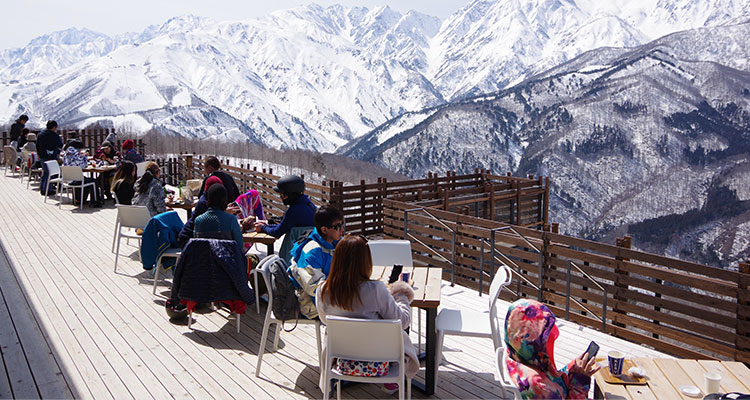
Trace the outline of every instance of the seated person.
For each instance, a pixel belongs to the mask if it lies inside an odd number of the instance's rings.
[[[221,184],[221,180],[217,177],[209,177],[205,183],[206,187],[203,193],[199,198],[194,207],[191,216],[185,224],[178,236],[177,242],[179,247],[184,248],[190,238],[194,238],[194,229],[195,219],[208,210],[206,195],[206,191],[215,184]]]
[[[21,149],[22,155],[22,160],[30,159],[30,164],[29,168],[39,168],[40,166],[39,160],[38,156],[36,152],[36,135],[33,133],[29,133],[26,138],[26,142]]]
[[[126,205],[131,205],[135,192],[134,186],[136,179],[137,170],[135,164],[129,161],[123,161],[115,174],[112,189],[119,204]]]
[[[112,165],[116,163],[116,158],[119,158],[119,154],[111,143],[105,141],[96,152],[94,158],[100,162],[103,162],[109,165]],[[99,174],[99,185],[102,189],[106,198],[111,200],[110,181],[112,174],[110,170]]]
[[[313,218],[316,208],[308,196],[303,194],[305,189],[305,185],[304,181],[301,177],[294,175],[287,175],[279,180],[274,190],[280,194],[283,203],[289,207],[283,216],[282,221],[278,224],[269,224],[265,221],[256,221],[255,226],[256,232],[262,232],[278,238],[287,233],[294,227],[298,227],[312,226],[314,223]]]
[[[87,157],[79,150],[84,147],[82,142],[78,140],[73,140],[68,143],[68,146],[63,156],[63,166],[77,166],[83,169],[88,166],[88,162]],[[84,177],[84,183],[95,183],[94,190],[92,190],[90,186],[84,189],[84,196],[90,200],[93,206],[101,206],[102,202],[100,194],[100,189],[94,178],[88,177]],[[80,189],[74,189],[74,203],[80,202]],[[76,185],[80,185],[81,181],[72,181],[71,184]]]
[[[122,144],[123,155],[121,159],[133,162],[135,164],[137,164],[144,161],[144,159],[134,148],[135,144],[132,139],[127,139]]]
[[[318,209],[314,215],[315,228],[308,236],[300,239],[291,250],[292,264],[289,269],[291,280],[299,290],[298,295],[300,302],[300,312],[308,318],[312,319],[318,317],[314,302],[316,290],[321,283],[328,277],[336,246],[343,234],[343,215],[337,208],[326,206]]]
[[[206,203],[209,209],[195,219],[194,232],[194,237],[199,238],[207,238],[227,240],[234,240],[242,250],[244,243],[242,233],[237,219],[235,216],[224,211],[227,206],[227,194],[226,190],[222,184],[215,184],[210,187],[206,193]]]
[[[585,353],[575,359],[562,369],[557,370],[554,360],[554,342],[559,334],[554,314],[543,304],[531,299],[520,299],[511,304],[506,315],[504,340],[507,348],[506,364],[511,382],[515,384],[524,399],[587,399],[592,375],[600,369],[591,358]]]
[[[139,178],[135,186],[135,196],[133,200],[133,205],[146,206],[152,217],[163,212],[167,211],[165,200],[166,196],[163,183],[159,180],[160,172],[160,167],[153,161],[147,164],[145,174]]]
[[[209,177],[214,176],[218,177],[221,180],[227,191],[229,199],[236,199],[240,194],[239,190],[231,175],[219,170],[223,167],[217,157],[209,156],[204,163],[204,171],[207,176],[202,185],[198,195],[199,197],[204,193],[205,187],[205,182]]]
[[[400,319],[403,330],[408,329],[410,322],[410,304],[414,296],[413,290],[406,282],[398,281],[387,287],[384,282],[370,279],[373,267],[370,249],[365,239],[359,235],[348,234],[338,244],[331,264],[329,277],[317,292],[316,302],[321,321],[325,324],[327,316],[337,316],[366,319]],[[406,365],[402,366],[408,379],[413,378],[419,370],[419,362],[416,350],[406,332],[402,332]],[[361,369],[352,368],[353,360],[337,360],[335,365],[341,374],[362,376]],[[387,374],[387,364],[363,361],[376,377]],[[386,384],[386,389],[395,390],[398,386]]]
[[[242,219],[241,224],[244,231],[254,226],[254,222],[258,220],[264,220],[263,208],[261,198],[258,191],[254,189],[252,189],[236,198],[235,202],[239,208],[240,216]]]

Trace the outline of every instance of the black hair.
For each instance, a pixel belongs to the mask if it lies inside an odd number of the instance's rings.
[[[25,114],[21,114],[23,115],[19,116],[18,121],[28,121],[29,119],[29,117]]]
[[[344,217],[341,211],[337,208],[330,206],[322,206],[315,211],[314,218],[314,222],[316,229],[320,232],[322,227],[331,227],[335,221],[343,221]]]
[[[147,169],[144,173],[138,180],[136,183],[135,188],[136,193],[141,194],[146,193],[151,183],[155,177],[151,170]]]
[[[46,128],[49,130],[51,130],[57,128],[58,126],[57,122],[53,120],[49,120],[46,124]]]
[[[68,146],[73,147],[80,150],[80,149],[84,147],[84,143],[79,140],[71,140],[68,144]]]
[[[217,170],[221,169],[221,164],[218,158],[214,156],[210,156],[206,159],[205,164],[205,166],[209,166]]]
[[[22,135],[25,135],[31,132],[30,131],[28,128],[23,128],[22,133]]]
[[[133,176],[133,172],[136,168],[135,164],[130,161],[126,160],[122,160],[120,166],[115,174],[114,179],[115,182],[121,180],[127,181],[131,184],[133,184],[135,180]]]
[[[213,184],[208,190],[206,195],[207,201],[207,206],[212,207],[218,208],[221,210],[226,210],[228,202],[227,199],[227,191],[223,184]]]

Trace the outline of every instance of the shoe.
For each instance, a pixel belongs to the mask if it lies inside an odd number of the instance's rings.
[[[394,383],[385,383],[381,388],[383,391],[389,394],[393,394],[397,392],[398,392],[399,388],[398,384]]]

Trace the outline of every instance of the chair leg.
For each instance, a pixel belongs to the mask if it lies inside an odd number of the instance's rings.
[[[160,263],[161,259],[159,259],[154,267],[155,269],[153,285],[152,294],[155,295],[157,283],[158,282],[160,269],[161,268]]]
[[[408,400],[411,400],[411,390],[412,384],[411,379],[410,379],[407,377],[405,377],[406,391],[406,395]]]
[[[236,314],[237,330],[238,335],[240,333],[241,325],[241,314]]]
[[[422,336],[421,335],[421,309],[417,308],[416,310],[417,312],[418,318],[418,326],[417,330],[418,338],[418,350],[421,351]]]
[[[434,376],[435,386],[437,386],[439,380],[438,379],[439,367],[442,362],[442,353],[443,349],[444,335],[445,335],[443,331],[438,330],[437,335],[436,351],[435,360],[435,372]]]
[[[329,400],[329,390],[330,380],[328,370],[324,370],[326,371],[320,371],[323,376],[322,398],[325,400]]]
[[[398,389],[399,395],[399,400],[404,400],[404,394],[405,390],[404,385],[405,387],[404,380],[405,379],[399,379]],[[404,377],[403,372],[401,372],[401,377]],[[402,370],[404,366],[400,366]]]
[[[121,237],[118,233],[117,240],[117,242],[115,252],[115,261],[114,272],[117,273],[117,266],[119,257],[119,253]]]
[[[266,320],[264,323],[257,359],[256,377],[259,377],[263,354],[264,354],[270,323]]]
[[[85,197],[84,192],[85,194],[85,190],[83,184],[81,187],[81,191],[80,208],[81,212],[83,207]]]
[[[281,321],[276,323],[275,334],[273,344],[273,348],[274,352],[278,351],[278,343],[280,335],[282,329],[282,325]]]
[[[316,336],[318,359],[321,370],[322,372],[323,365],[322,354],[321,333],[321,324],[316,324]]]
[[[255,291],[256,305],[256,310],[257,314],[260,314],[260,305],[259,307],[260,300],[259,289],[258,280],[257,273],[258,275],[257,269],[253,271],[253,275]]]
[[[193,329],[191,328],[192,322],[192,317],[193,313],[191,310],[188,315],[188,326],[187,324],[188,329]]]
[[[337,400],[340,400],[341,398],[341,389],[342,385],[341,380],[337,380],[337,386],[336,384],[337,390],[336,388],[337,394]]]
[[[113,236],[112,247],[111,251],[114,252],[115,248],[115,242],[119,232],[119,218],[116,222],[115,228]]]

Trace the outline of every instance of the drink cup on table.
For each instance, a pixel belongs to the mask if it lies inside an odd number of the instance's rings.
[[[401,280],[407,283],[407,285],[410,281],[410,272],[403,272],[401,275]]]
[[[624,362],[625,357],[623,352],[617,351],[610,351],[608,354],[609,371],[612,376],[617,376],[622,374]]]
[[[707,394],[718,393],[720,392],[721,375],[716,372],[709,371],[704,373],[704,381],[705,391]]]

